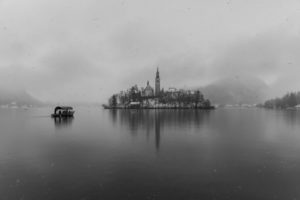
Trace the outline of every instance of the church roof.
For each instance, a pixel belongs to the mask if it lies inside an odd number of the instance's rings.
[[[147,81],[147,85],[144,90],[152,90],[154,89],[150,86],[149,81]]]

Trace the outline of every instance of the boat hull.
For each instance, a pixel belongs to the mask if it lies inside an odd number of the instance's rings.
[[[67,114],[63,113],[59,114],[51,114],[51,117],[56,118],[58,118],[63,117],[61,118],[68,117],[73,117],[74,113],[74,111],[71,112]]]

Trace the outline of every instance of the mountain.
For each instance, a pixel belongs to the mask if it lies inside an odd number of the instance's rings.
[[[269,87],[261,80],[257,78],[253,77],[240,77],[228,77],[217,81],[201,89],[205,97],[209,99],[216,104],[256,104],[264,101],[267,96],[269,92]]]
[[[7,105],[14,104],[19,106],[26,105],[38,106],[43,105],[43,103],[33,97],[25,91],[23,90],[14,90],[0,89],[0,105]]]

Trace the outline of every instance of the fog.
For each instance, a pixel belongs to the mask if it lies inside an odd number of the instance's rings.
[[[283,94],[289,91],[300,90],[300,80],[298,76],[300,72],[300,2],[296,0],[255,0],[251,1],[241,0],[219,0],[179,1],[155,0],[151,1],[137,0],[120,0],[116,1],[102,0],[0,0],[0,88],[25,90],[33,96],[43,101],[51,102],[66,101],[105,102],[110,95],[136,84],[144,87],[148,79],[153,86],[156,67],[160,69],[162,87],[202,87],[224,77],[239,76],[251,76],[260,78],[269,85],[274,96]]]

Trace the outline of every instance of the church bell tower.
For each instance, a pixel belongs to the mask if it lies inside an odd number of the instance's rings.
[[[159,70],[157,66],[157,69],[155,81],[155,96],[158,96],[160,93],[160,81]]]

